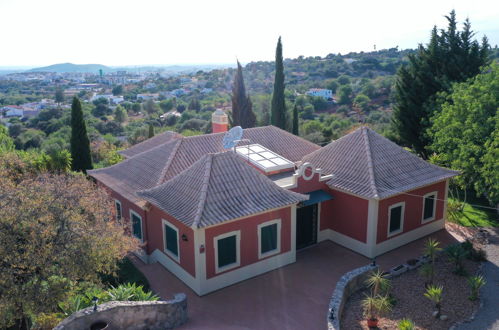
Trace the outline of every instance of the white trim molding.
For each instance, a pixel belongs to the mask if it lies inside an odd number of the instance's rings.
[[[403,245],[410,243],[420,238],[442,229],[445,227],[445,223],[444,219],[439,219],[441,220],[434,221],[425,225],[412,230],[391,239],[386,240],[381,243],[376,245],[375,250],[375,255],[377,256],[392,250]]]
[[[405,209],[405,202],[398,202],[400,203],[393,204],[389,206],[388,211],[387,233],[387,238],[394,236],[403,232],[404,227]],[[398,207],[401,207],[401,212],[400,227],[399,229],[392,232],[390,232],[391,222],[391,210]]]
[[[130,214],[130,224],[132,236],[138,239],[143,243],[144,241],[144,235],[143,220],[141,216],[136,212],[133,210],[131,209],[129,210]],[[133,228],[133,219],[132,215],[134,215],[139,218],[140,222],[141,238],[138,237],[134,235]]]
[[[180,263],[180,252],[181,254],[180,247],[180,237],[178,228],[170,222],[164,219],[162,219],[163,244],[163,249],[166,255],[167,255],[179,263]],[[177,255],[176,255],[171,251],[167,249],[167,242],[165,226],[167,226],[175,231],[177,236]]]
[[[258,255],[259,259],[263,259],[273,255],[279,254],[281,250],[281,219],[274,219],[276,220],[271,220],[260,224],[257,226],[258,244]],[[265,227],[270,226],[272,225],[276,225],[277,229],[276,236],[277,234],[276,241],[276,248],[272,250],[262,253],[262,251],[261,230]]]
[[[421,223],[423,224],[427,223],[436,219],[436,208],[438,197],[438,191],[433,191],[423,195],[423,202],[421,219]],[[424,217],[425,210],[426,198],[430,197],[430,196],[434,195],[433,201],[433,205],[432,216],[426,219]]]
[[[241,232],[240,230],[236,230],[219,235],[214,237],[213,241],[215,256],[215,273],[217,274],[240,266],[240,246]],[[224,266],[219,268],[218,251],[218,241],[232,236],[236,236],[236,261],[233,263]]]

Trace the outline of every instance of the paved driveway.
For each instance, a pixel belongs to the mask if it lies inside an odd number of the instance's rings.
[[[350,250],[331,242],[327,241],[298,252],[296,263],[267,273],[220,290],[202,297],[197,296],[194,292],[172,274],[159,264],[146,265],[137,259],[133,260],[150,281],[151,288],[164,299],[171,299],[174,293],[182,292],[187,293],[189,321],[179,329],[302,329],[310,330],[326,328],[326,317],[329,301],[337,281],[347,271],[368,264],[370,260]],[[425,238],[411,243],[377,258],[377,261],[383,269],[387,269],[420,255]],[[456,241],[455,237],[443,230],[431,235],[445,244]]]

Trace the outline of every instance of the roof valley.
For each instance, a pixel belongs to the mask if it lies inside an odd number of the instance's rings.
[[[202,186],[201,187],[201,194],[200,198],[193,221],[192,228],[199,228],[199,224],[204,210],[204,206],[206,202],[208,189],[211,175],[211,171],[213,159],[213,154],[209,154],[207,161],[205,165],[205,169]]]

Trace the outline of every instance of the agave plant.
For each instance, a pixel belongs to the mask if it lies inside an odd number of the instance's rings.
[[[436,317],[439,317],[441,312],[441,308],[442,296],[443,287],[441,286],[430,285],[424,294],[424,296],[433,301],[437,310],[437,314]]]
[[[399,321],[397,327],[398,325],[398,330],[415,330],[415,326],[413,322],[409,319],[403,319]]]
[[[91,305],[86,303],[81,295],[75,295],[77,296],[72,296],[67,299],[66,301],[58,303],[58,306],[61,311],[67,316],[68,316],[80,310],[90,306]]]
[[[375,297],[383,293],[385,293],[389,290],[390,286],[390,281],[386,276],[384,273],[379,270],[375,270],[377,271],[373,271],[366,281],[367,286],[371,288],[372,296],[373,297]]]
[[[471,294],[469,298],[472,301],[478,299],[479,293],[480,288],[484,286],[486,284],[486,280],[480,275],[476,276],[472,276],[468,278],[468,283],[471,289]]]

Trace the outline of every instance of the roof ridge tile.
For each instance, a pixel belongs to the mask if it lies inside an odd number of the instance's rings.
[[[211,175],[211,171],[213,159],[213,154],[208,154],[207,157],[208,158],[205,165],[205,170],[202,184],[200,192],[201,193],[199,201],[192,226],[192,228],[198,228],[200,223],[207,197],[208,188]]]
[[[369,176],[369,182],[375,199],[378,199],[379,197],[376,184],[376,179],[374,171],[374,164],[372,160],[371,150],[369,137],[368,134],[368,128],[364,126],[361,129],[362,137],[363,135],[364,145],[366,149],[367,164]]]
[[[172,151],[159,177],[157,184],[158,185],[162,183],[163,183],[165,175],[169,168],[178,150],[184,139],[185,138],[181,137],[176,140],[176,145]]]

